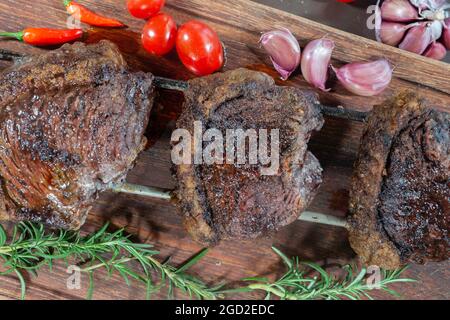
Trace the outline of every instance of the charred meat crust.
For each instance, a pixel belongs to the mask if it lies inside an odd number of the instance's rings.
[[[424,101],[411,92],[403,92],[392,100],[375,107],[369,119],[366,131],[363,137],[358,159],[356,163],[350,195],[350,242],[353,248],[367,265],[377,265],[390,270],[409,262],[443,261],[449,258],[450,202],[449,115],[442,112],[434,111],[427,108]]]
[[[0,216],[1,220],[28,220],[42,222],[56,228],[78,229],[83,223],[98,193],[123,180],[144,147],[146,139],[144,135],[153,101],[153,75],[129,72],[126,64],[116,46],[104,40],[98,44],[89,46],[79,43],[68,45],[42,55],[29,57],[0,73],[0,171],[3,195]]]
[[[260,166],[247,164],[237,166],[229,164],[217,165],[178,165],[173,168],[178,185],[175,195],[182,212],[186,229],[196,240],[207,245],[213,245],[224,239],[249,239],[274,231],[296,220],[313,198],[321,182],[322,170],[318,161],[306,148],[312,131],[322,128],[323,120],[317,105],[317,98],[314,94],[293,88],[276,86],[272,78],[266,74],[245,69],[244,68],[189,81],[189,89],[185,94],[185,102],[182,114],[177,123],[177,127],[187,129],[193,134],[193,121],[202,121],[205,130],[211,128],[219,129],[225,138],[226,129],[280,129],[280,167],[276,175],[266,176],[260,174]]]

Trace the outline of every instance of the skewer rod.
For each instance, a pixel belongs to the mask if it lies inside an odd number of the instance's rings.
[[[188,88],[188,83],[185,81],[169,79],[167,78],[155,76],[154,81],[155,86],[159,88],[172,90],[181,91],[186,91]]]
[[[334,216],[324,214],[315,212],[308,211],[304,211],[301,215],[298,220],[309,222],[316,223],[333,226],[347,228],[347,223],[345,219]]]
[[[172,192],[167,190],[159,189],[160,188],[147,187],[139,185],[125,183],[122,185],[113,187],[113,191],[115,192],[131,194],[155,198],[166,200],[170,200],[172,197]],[[340,218],[333,216],[315,212],[305,211],[300,216],[298,220],[327,225],[346,228],[347,226],[345,219]]]
[[[327,116],[332,117],[349,120],[361,122],[365,122],[367,119],[370,113],[353,110],[347,109],[346,109],[342,107],[332,107],[320,104],[319,106],[320,106],[322,113],[323,114]]]
[[[324,105],[319,105],[323,114],[327,116],[348,120],[359,121],[364,122],[366,119],[369,113],[350,110],[340,107],[340,108],[326,106]],[[162,77],[155,76],[154,81],[154,85],[159,88],[179,91],[183,92],[187,90],[189,85],[186,81],[170,79]],[[0,50],[0,60],[17,61],[26,56],[22,54],[6,50]]]
[[[134,184],[125,183],[122,185],[116,186],[112,189],[114,192],[131,194],[161,199],[168,200],[172,199],[171,191],[161,189],[152,187],[148,187]]]
[[[22,59],[24,56],[21,54],[13,52],[6,50],[0,49],[0,60],[11,61],[16,61]]]

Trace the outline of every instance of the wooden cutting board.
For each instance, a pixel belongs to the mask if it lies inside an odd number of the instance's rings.
[[[208,0],[167,0],[166,12],[171,13],[180,24],[192,19],[204,20],[218,32],[227,49],[227,70],[242,67],[263,71],[277,78],[258,42],[260,33],[281,26],[289,28],[304,45],[307,41],[325,35],[336,42],[333,64],[338,66],[346,62],[382,57],[388,58],[395,66],[395,78],[387,91],[375,98],[354,97],[335,82],[330,93],[320,93],[321,102],[328,105],[368,111],[376,104],[401,89],[412,89],[427,97],[435,108],[450,110],[450,65],[428,59],[337,30],[296,16],[249,1],[239,0],[218,1]],[[227,241],[212,249],[208,256],[191,271],[208,282],[235,281],[243,277],[267,275],[271,277],[283,274],[284,268],[270,246],[275,245],[289,255],[297,255],[304,260],[317,262],[326,266],[354,261],[355,255],[349,246],[346,230],[300,222],[296,222],[270,237],[251,241]],[[83,230],[87,232],[97,229],[108,220],[115,227],[127,226],[127,231],[138,236],[140,240],[152,243],[161,251],[161,259],[172,255],[174,264],[183,261],[202,248],[184,233],[175,208],[168,202],[127,195],[106,193],[99,199]],[[313,137],[310,146],[324,168],[324,182],[310,209],[344,217],[347,209],[349,181],[363,128],[361,123],[326,118],[326,123],[322,131]],[[174,121],[180,113],[183,95],[161,90],[155,106],[147,134],[150,139],[149,148],[140,156],[137,166],[129,175],[129,182],[172,189],[174,182],[170,173],[170,155],[169,140]],[[90,30],[87,42],[109,39],[118,44],[133,69],[152,72],[156,75],[184,79],[192,77],[180,63],[174,53],[164,58],[151,57],[142,50],[139,39],[144,22],[131,17],[126,10],[124,1],[102,0],[79,1],[101,13],[119,18],[130,27],[126,30]],[[6,31],[16,31],[28,26],[65,28],[67,16],[60,0],[42,0],[34,3],[26,0],[1,0],[0,5],[0,27]],[[450,262],[429,264],[425,266],[413,265],[405,275],[419,280],[418,284],[408,284],[395,286],[403,298],[420,299],[450,299]],[[64,265],[57,265],[52,272],[41,272],[38,278],[29,278],[27,299],[76,299],[86,297],[87,278],[83,281],[81,290],[70,291],[65,288],[67,276]],[[115,275],[110,279],[100,272],[96,277],[95,299],[141,299],[145,297],[145,288],[134,283],[130,288]],[[13,276],[0,278],[0,298],[17,299],[20,293],[18,280]],[[26,53],[37,53],[42,50],[12,41],[0,40],[0,48]],[[310,88],[297,73],[291,80],[279,84]],[[235,298],[262,298],[259,293],[233,296]],[[377,298],[391,298],[381,293],[373,293]],[[164,291],[153,298],[166,298]]]

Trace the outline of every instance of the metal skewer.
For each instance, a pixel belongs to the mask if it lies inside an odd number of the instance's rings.
[[[172,90],[181,91],[183,92],[187,90],[189,86],[187,82],[185,81],[169,79],[168,78],[160,77],[155,76],[154,81],[155,86],[159,88]]]
[[[352,110],[348,110],[342,107],[332,107],[319,104],[318,105],[321,109],[321,111],[324,115],[336,118],[355,121],[364,122],[366,121],[368,114],[367,112],[363,112]],[[185,92],[189,87],[189,85],[186,81],[170,79],[162,77],[155,76],[154,81],[154,85],[159,88],[180,91]],[[14,61],[16,62],[20,60],[26,56],[22,54],[6,50],[0,49],[0,60]]]
[[[301,215],[298,219],[298,220],[303,221],[321,224],[339,227],[346,228],[348,228],[348,225],[346,219],[330,215],[329,215],[324,214],[316,212],[306,211],[301,214]]]
[[[149,187],[133,184],[127,183],[121,184],[123,185],[113,187],[112,191],[120,193],[124,193],[138,195],[148,197],[156,198],[166,200],[170,200],[172,197],[172,192],[169,190],[164,190],[159,188]]]
[[[322,114],[332,117],[337,118],[361,122],[365,122],[368,116],[368,112],[362,112],[354,110],[348,110],[342,107],[332,107],[318,104],[321,110]],[[181,91],[185,91],[189,88],[189,84],[185,81],[177,80],[170,79],[162,77],[155,77],[155,86],[159,88]]]
[[[10,61],[14,61],[15,62],[20,60],[25,57],[25,55],[18,53],[13,52],[6,50],[0,49],[0,60]]]
[[[321,110],[322,114],[332,117],[337,118],[361,122],[365,122],[368,116],[368,112],[362,112],[354,110],[348,110],[342,107],[332,107],[318,104]],[[156,87],[166,89],[180,91],[184,92],[189,88],[189,84],[185,81],[179,80],[175,80],[162,77],[155,77],[154,83]]]
[[[112,191],[116,192],[136,195],[160,199],[167,200],[172,200],[172,191],[158,188],[151,187],[147,187],[139,185],[134,184],[124,183],[124,184],[113,187]],[[304,211],[297,220],[303,221],[327,225],[339,227],[347,228],[347,224],[346,220],[338,217],[310,211]]]

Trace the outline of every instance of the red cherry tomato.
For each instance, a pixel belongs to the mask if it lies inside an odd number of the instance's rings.
[[[128,3],[127,3],[130,14],[137,18],[142,19],[147,19],[155,15],[161,11],[165,4],[165,0],[128,0]]]
[[[143,30],[142,37],[143,48],[150,53],[160,56],[164,55],[168,53],[172,50],[175,45],[177,30],[177,26],[175,21],[170,15],[163,13],[159,13],[150,19],[146,24]]]
[[[182,62],[190,71],[199,76],[208,75],[218,70],[223,66],[224,60],[224,54],[222,45],[218,36],[210,27],[203,23],[198,21],[190,21],[180,27],[177,35],[176,46],[178,54]]]

